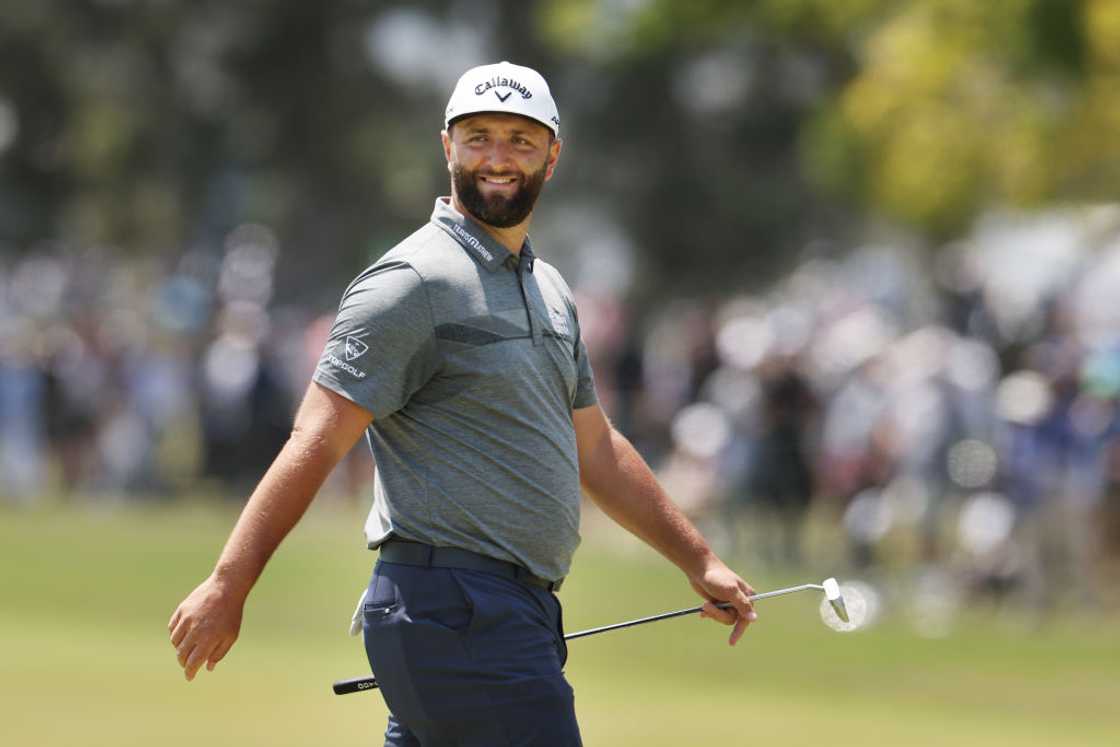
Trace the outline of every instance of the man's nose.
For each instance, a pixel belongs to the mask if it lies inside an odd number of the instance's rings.
[[[492,168],[512,168],[514,164],[512,156],[512,145],[506,141],[495,139],[492,143],[487,155],[487,164]]]

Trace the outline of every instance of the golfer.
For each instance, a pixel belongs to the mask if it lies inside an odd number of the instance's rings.
[[[177,607],[168,626],[187,680],[222,660],[237,638],[247,595],[278,545],[299,519],[334,466],[364,432],[375,459],[374,503],[365,528],[368,544],[380,552],[362,606],[362,627],[369,660],[390,712],[386,746],[569,747],[581,744],[570,688],[561,671],[566,658],[558,592],[579,542],[580,485],[609,516],[676,564],[705,603],[702,614],[730,626],[733,646],[754,619],[749,585],[725,565],[663,491],[648,466],[600,410],[572,292],[554,268],[536,257],[528,236],[533,206],[561,157],[560,119],[547,83],[536,71],[504,62],[470,69],[459,79],[447,106],[442,141],[452,193],[436,200],[431,219],[358,276],[344,293],[332,333],[298,412],[290,438],[251,496],[210,576]]]

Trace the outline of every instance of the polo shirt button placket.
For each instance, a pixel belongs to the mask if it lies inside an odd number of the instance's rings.
[[[533,345],[536,346],[540,345],[543,339],[542,324],[534,324],[534,314],[526,292],[524,282],[525,268],[525,262],[519,262],[514,271],[517,277],[517,280],[528,322],[530,337]],[[529,263],[533,262],[530,258]]]

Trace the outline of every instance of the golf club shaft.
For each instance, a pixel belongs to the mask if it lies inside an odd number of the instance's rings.
[[[656,621],[698,613],[702,610],[702,605],[659,614],[624,622],[599,627],[573,633],[564,636],[565,640],[571,640],[608,631],[625,628]],[[750,595],[748,599],[752,602],[759,600],[811,589],[821,589],[821,586],[813,584],[804,584],[798,586]],[[727,609],[733,606],[730,602],[723,602],[715,605],[721,609]]]
[[[703,610],[702,605],[689,608],[668,612],[628,621],[585,630],[565,635],[564,640],[572,640],[600,633],[697,613]],[[378,688],[377,680],[372,675],[334,682],[332,688],[335,694],[341,695]],[[803,584],[801,585],[751,595],[747,598],[752,602],[764,599],[812,589],[823,590],[823,586],[816,584]],[[723,602],[716,606],[722,609],[733,607],[729,602]]]

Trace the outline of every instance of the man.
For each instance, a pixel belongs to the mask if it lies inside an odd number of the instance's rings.
[[[470,69],[460,78],[447,107],[442,142],[451,178],[451,197],[438,199],[431,220],[361,274],[345,292],[331,336],[299,411],[289,440],[250,498],[212,573],[174,612],[168,628],[188,681],[204,663],[212,670],[237,639],[245,598],[274,550],[301,516],[333,466],[365,431],[376,462],[374,504],[365,528],[369,545],[381,552],[361,609],[367,653],[391,713],[386,746],[580,745],[571,689],[561,673],[566,654],[556,593],[578,543],[580,483],[606,513],[679,566],[705,603],[703,615],[734,627],[729,642],[735,644],[755,615],[748,597],[753,589],[721,562],[664,492],[631,444],[611,426],[599,406],[571,292],[554,268],[535,258],[527,234],[534,202],[560,156],[559,117],[546,82],[533,70],[504,62]]]

